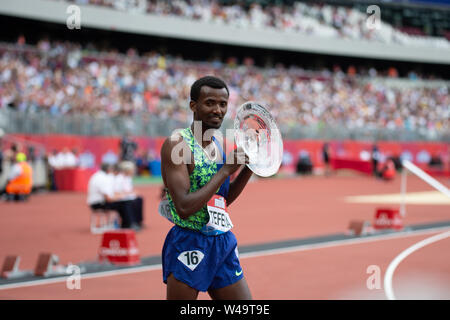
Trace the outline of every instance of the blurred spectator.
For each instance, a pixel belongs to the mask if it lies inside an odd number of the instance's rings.
[[[87,203],[92,210],[109,210],[116,211],[119,213],[121,220],[120,228],[128,228],[139,229],[139,226],[135,223],[134,214],[135,209],[132,201],[121,201],[121,194],[114,193],[114,185],[113,164],[103,163],[102,162],[101,169],[94,174],[90,179],[88,184]]]
[[[76,165],[74,166],[78,167],[80,166],[80,164],[79,153],[78,148],[74,147],[76,148],[72,148],[71,152],[73,155],[75,159]]]
[[[61,165],[59,161],[58,152],[55,148],[48,156],[48,162],[51,168],[53,169],[57,169],[61,167]]]
[[[114,183],[115,193],[119,194],[122,201],[131,201],[133,204],[133,214],[134,222],[141,228],[143,224],[143,198],[137,194],[133,187],[133,183],[132,179],[135,173],[135,167],[133,162],[128,161],[124,161],[117,165],[115,174]]]
[[[26,41],[26,40],[23,34],[21,34],[18,38],[17,42],[18,46],[22,46],[25,45]]]
[[[112,165],[118,163],[118,157],[112,150],[108,150],[108,152],[103,155],[102,159],[102,163],[106,163]]]
[[[51,153],[47,155],[48,176],[49,190],[54,191],[58,190],[57,189],[55,178],[55,170],[59,168],[58,158],[58,154],[57,150],[53,149]]]
[[[137,175],[142,175],[147,172],[150,173],[150,171],[148,153],[145,152],[145,150],[141,150],[143,151],[139,152],[135,162],[136,164],[137,171]]]
[[[93,153],[88,150],[84,150],[84,152],[80,154],[79,158],[79,162],[80,168],[91,168],[95,167],[95,157]]]
[[[379,171],[379,176],[383,179],[387,181],[393,180],[395,178],[396,172],[395,165],[392,159],[388,159],[382,166],[380,170]]]
[[[412,153],[408,150],[404,150],[404,152],[403,150],[400,156],[401,161],[407,160],[412,162],[414,161]]]
[[[359,155],[360,159],[360,160],[365,161],[370,161],[371,159],[371,154],[370,152],[366,150],[362,150]]]
[[[398,72],[396,68],[392,67],[390,67],[388,71],[388,77],[393,78],[397,78],[398,76]]]
[[[57,164],[57,169],[63,169],[74,168],[78,166],[78,159],[75,155],[69,148],[65,147],[64,147],[60,153],[58,153],[56,162]]]
[[[413,81],[418,79],[418,78],[417,74],[413,71],[411,71],[408,73],[408,77],[410,80],[414,80]]]
[[[313,169],[313,165],[308,152],[304,150],[303,150],[299,152],[299,155],[296,168],[296,170],[297,174],[306,175],[312,174]]]
[[[380,176],[379,175],[378,168],[378,164],[380,161],[380,153],[377,145],[375,143],[372,147],[371,157],[373,174],[376,177]]]
[[[28,158],[28,162],[33,163],[34,163],[36,159],[35,148],[32,146],[28,146],[27,150]]]
[[[33,180],[32,181],[33,172],[32,168],[27,162],[27,156],[23,153],[19,152],[16,156],[15,163],[12,168],[8,176],[8,180],[6,186],[6,190],[7,200],[11,200],[22,201],[27,199],[32,190]]]
[[[127,133],[122,139],[120,142],[120,160],[123,161],[130,161],[134,162],[135,160],[135,154],[134,154],[137,149],[137,144],[133,141],[132,140],[129,134]]]
[[[431,169],[432,168],[442,169],[444,166],[443,162],[439,153],[437,152],[433,154],[433,155],[430,159],[428,165]]]
[[[161,160],[159,154],[152,149],[149,149],[147,156],[148,161],[148,165],[149,171],[152,176],[161,176]]]
[[[416,158],[418,163],[421,164],[429,163],[431,159],[431,157],[429,153],[425,150],[422,150],[417,154]]]
[[[0,127],[0,177],[3,171],[3,137],[4,133],[2,129]]]
[[[281,166],[290,166],[293,162],[294,160],[292,155],[289,151],[285,150],[283,150],[282,161]]]
[[[396,154],[390,157],[390,158],[393,162],[395,166],[396,171],[398,172],[402,172],[403,168],[400,157],[398,154]]]
[[[325,174],[327,177],[330,173],[330,156],[329,143],[327,142],[325,142],[322,147],[322,157],[325,167]]]
[[[351,66],[348,67],[347,74],[349,76],[355,76],[356,74],[356,69],[355,67],[351,65]]]
[[[6,150],[4,156],[5,160],[11,162],[15,162],[17,153],[20,149],[19,145],[15,143],[11,144],[10,148]]]

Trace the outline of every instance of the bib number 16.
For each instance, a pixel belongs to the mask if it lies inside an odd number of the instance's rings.
[[[197,250],[193,250],[191,251],[185,251],[179,254],[178,259],[181,262],[192,271],[195,270],[195,269],[202,260],[204,258],[204,254],[201,251]]]

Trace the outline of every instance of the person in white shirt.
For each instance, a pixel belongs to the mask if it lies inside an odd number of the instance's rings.
[[[74,153],[69,150],[69,148],[65,147],[62,151],[62,152],[58,154],[57,159],[57,166],[58,164],[60,168],[74,168],[78,166],[78,160]]]
[[[133,162],[129,161],[124,161],[119,164],[119,173],[116,177],[119,179],[120,187],[119,191],[123,196],[125,198],[133,201],[134,210],[134,214],[135,220],[139,227],[143,227],[143,198],[137,194],[133,187],[133,183],[132,179],[135,173],[135,166]]]
[[[84,152],[80,154],[79,159],[79,164],[80,168],[93,168],[95,165],[95,157],[93,153],[88,150],[85,150]]]
[[[48,157],[48,163],[51,169],[53,169],[53,170],[61,168],[60,157],[59,159],[58,154],[56,150],[53,150],[51,154]]]
[[[102,163],[116,164],[118,161],[118,157],[112,150],[108,150],[108,152],[103,155],[102,158]]]
[[[55,178],[55,174],[54,173],[56,169],[59,169],[59,165],[57,155],[57,150],[54,150],[47,156],[48,170],[49,187],[51,191],[56,191],[57,189]]]
[[[126,190],[125,185],[126,181],[126,177],[121,170],[120,165],[121,164],[115,164],[114,167],[113,171],[114,181],[114,192],[121,195],[121,200],[132,200],[136,197],[132,194],[127,194],[129,193],[124,190]]]
[[[141,228],[143,219],[143,201],[142,197],[138,196],[135,191],[133,187],[132,177],[133,177],[135,170],[134,164],[128,161],[124,161],[119,164],[114,166],[114,192],[121,199],[118,201],[128,201],[132,203],[133,211],[133,218],[138,227]]]
[[[113,165],[105,163],[101,165],[101,169],[94,174],[90,179],[88,185],[87,203],[92,210],[104,209],[107,210],[113,210],[118,212],[121,218],[121,228],[126,228],[139,229],[139,228],[135,221],[134,214],[134,205],[132,201],[122,201],[123,195],[120,193],[115,192],[114,187]]]

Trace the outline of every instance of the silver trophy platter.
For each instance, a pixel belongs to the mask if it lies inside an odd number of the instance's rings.
[[[245,154],[249,157],[249,164],[246,165],[258,176],[267,177],[274,175],[279,169],[281,164],[283,152],[283,143],[281,134],[270,112],[259,103],[250,101],[242,104],[239,108],[234,121],[235,137],[236,145],[244,150]]]

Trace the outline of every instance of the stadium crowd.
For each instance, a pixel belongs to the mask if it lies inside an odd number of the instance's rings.
[[[409,28],[396,29],[386,22],[381,21],[377,28],[367,27],[368,14],[353,8],[329,5],[321,3],[316,4],[296,2],[292,5],[285,5],[275,4],[262,6],[256,2],[246,7],[238,2],[225,4],[218,1],[202,0],[178,0],[172,1],[146,0],[65,0],[80,5],[95,5],[108,7],[134,14],[153,14],[161,16],[174,16],[192,20],[231,26],[243,29],[247,28],[260,29],[271,29],[317,36],[336,37],[359,40],[376,41],[384,43],[392,43],[406,45],[432,46],[442,48],[450,48],[450,42],[444,38],[419,36],[403,32]]]
[[[434,88],[420,87],[401,88],[391,86],[382,81],[363,81],[354,66],[342,71],[337,65],[334,70],[312,72],[296,67],[285,67],[281,65],[263,68],[255,66],[251,58],[245,59],[241,65],[233,57],[226,61],[194,62],[154,52],[139,54],[131,48],[125,55],[114,51],[100,51],[88,46],[84,48],[76,43],[42,40],[35,46],[28,45],[22,36],[17,44],[0,45],[0,109],[9,107],[25,113],[47,112],[53,115],[76,114],[87,114],[99,117],[129,115],[145,113],[162,119],[169,118],[184,122],[190,121],[188,97],[190,85],[199,77],[205,74],[214,74],[224,79],[230,85],[229,116],[233,120],[237,106],[248,100],[260,101],[268,106],[280,125],[290,127],[302,125],[328,125],[349,128],[400,129],[415,130],[420,129],[433,130],[439,133],[448,132],[450,125],[450,103],[449,86],[445,84]],[[383,75],[388,78],[398,76],[395,69],[377,70],[371,68],[364,73],[367,78]],[[410,73],[411,78],[417,78],[416,74]]]

